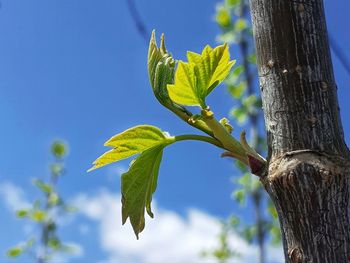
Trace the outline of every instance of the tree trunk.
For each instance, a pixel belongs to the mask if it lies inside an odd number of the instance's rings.
[[[350,155],[344,139],[339,113],[336,88],[333,72],[322,0],[250,0],[262,98],[269,148],[268,167],[261,180],[277,208],[280,221],[286,262],[299,263],[335,263],[350,262],[350,204],[349,195]]]

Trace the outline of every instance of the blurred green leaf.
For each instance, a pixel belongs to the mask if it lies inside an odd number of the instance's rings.
[[[252,177],[251,179],[252,175],[250,173],[246,173],[238,179],[238,183],[248,189],[250,188]]]
[[[247,59],[249,63],[256,64],[257,63],[256,58],[256,54],[254,53],[250,55],[249,55]]]
[[[46,218],[46,212],[42,210],[35,210],[30,213],[30,217],[33,221],[40,222],[44,221]]]
[[[241,0],[227,0],[225,1],[226,5],[227,5],[232,8],[233,7],[234,7],[241,4]]]
[[[234,191],[233,195],[234,199],[240,203],[241,204],[243,204],[245,199],[246,192],[245,189],[241,189]]]
[[[257,229],[255,225],[251,226],[248,226],[243,229],[242,234],[244,238],[248,243],[252,243],[254,238],[256,234],[256,231]]]
[[[28,210],[21,209],[23,210],[17,210],[16,212],[16,216],[19,218],[23,218],[28,216]]]
[[[215,16],[216,21],[219,25],[220,26],[224,28],[230,26],[231,22],[231,20],[230,11],[225,6],[221,5],[219,5],[217,9],[216,18]]]
[[[230,225],[235,228],[236,227],[239,225],[240,221],[240,219],[236,216],[232,215],[230,218]]]
[[[53,249],[55,250],[59,250],[61,246],[61,244],[60,240],[56,237],[52,238],[51,237],[48,241],[48,246]]]
[[[244,123],[247,119],[248,115],[247,117],[247,112],[246,108],[242,107],[240,107],[232,109],[230,113],[231,113],[231,117],[232,115],[237,121],[240,125]]]
[[[22,248],[18,246],[14,247],[8,250],[6,253],[8,257],[13,257],[11,258],[17,257],[23,253],[23,248]]]
[[[64,166],[63,165],[58,163],[55,163],[51,165],[51,173],[55,175],[56,176],[58,176],[62,174],[64,170]]]
[[[254,94],[252,94],[247,97],[243,99],[242,103],[245,107],[250,108],[248,107],[256,106],[256,104],[258,100],[257,96]]]
[[[55,157],[60,159],[64,157],[67,153],[67,146],[63,141],[57,140],[58,141],[54,141],[51,147],[51,150],[52,152]]]
[[[240,18],[236,20],[234,24],[234,29],[235,31],[239,31],[239,32],[244,30],[246,29],[248,25],[247,20],[243,18]]]
[[[51,185],[45,183],[41,180],[38,179],[34,180],[34,185],[37,187],[43,192],[47,194],[50,194],[52,191],[53,190]]]
[[[48,200],[48,204],[52,205],[50,206],[55,206],[59,203],[60,199],[57,193],[53,192],[52,191],[49,195]]]
[[[228,86],[230,94],[236,99],[241,99],[246,89],[246,83],[247,82],[243,81],[238,84],[239,85]]]

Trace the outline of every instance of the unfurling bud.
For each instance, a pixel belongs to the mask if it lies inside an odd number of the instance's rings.
[[[177,111],[178,109],[185,111],[183,112],[188,112],[187,110],[171,101],[167,89],[167,84],[171,84],[174,82],[175,66],[176,62],[171,55],[166,49],[163,33],[161,37],[160,47],[158,48],[155,37],[155,32],[153,30],[149,46],[148,57],[148,69],[149,79],[155,96],[160,103],[167,108],[173,111],[175,107]]]

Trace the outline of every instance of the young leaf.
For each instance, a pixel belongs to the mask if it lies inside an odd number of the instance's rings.
[[[121,190],[122,194],[122,221],[123,225],[129,217],[132,226],[137,237],[138,238],[139,233],[144,229],[145,223],[145,218],[144,214],[146,209],[149,216],[153,218],[153,214],[151,208],[152,194],[156,191],[157,183],[158,173],[163,151],[165,145],[159,145],[143,152],[132,164],[128,172],[124,173],[122,176]]]
[[[168,137],[158,128],[153,126],[145,125],[141,125],[129,129],[121,133],[114,136],[109,140],[105,144],[105,146],[113,147],[113,149],[105,153],[93,162],[94,165],[89,171],[96,169],[108,164],[121,160],[142,152],[153,147],[160,145],[168,144],[174,140],[172,137]]]
[[[209,95],[212,90],[225,79],[235,62],[236,61],[230,61],[230,56],[227,43],[215,48],[214,49],[207,45],[202,52],[202,54],[198,54],[193,52],[187,52],[188,63],[180,61],[175,74],[175,84],[167,85],[170,98],[176,103],[189,106],[199,106],[206,108],[205,101],[206,96]]]
[[[221,82],[226,78],[232,67],[235,63],[235,61],[230,61],[230,56],[228,46],[229,45],[225,44],[217,47],[213,49],[208,44],[203,50],[201,55],[192,52],[188,52],[187,56],[190,63],[192,62],[196,64],[198,70],[196,73],[198,77],[199,81],[200,88],[206,96]]]
[[[196,76],[195,69],[196,65],[193,63],[187,63],[180,61],[177,69],[175,75],[175,84],[171,84],[167,85],[168,90],[171,100],[176,103],[188,106],[200,106],[205,107],[203,95],[202,97],[201,92]]]

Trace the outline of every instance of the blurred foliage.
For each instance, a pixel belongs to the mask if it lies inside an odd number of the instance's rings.
[[[26,240],[11,248],[6,253],[9,258],[16,258],[25,253],[29,254],[35,262],[42,263],[53,262],[54,256],[60,253],[70,253],[74,252],[74,248],[62,242],[59,237],[57,230],[58,226],[58,220],[68,214],[77,210],[65,202],[56,188],[58,179],[60,179],[65,172],[64,162],[63,158],[67,155],[68,149],[67,144],[62,141],[54,141],[51,146],[51,152],[55,160],[50,165],[51,174],[47,180],[35,179],[33,180],[33,184],[42,194],[42,198],[35,200],[30,208],[21,209],[16,211],[16,217],[20,219],[25,219],[30,221],[38,226],[39,231],[31,236]]]
[[[257,90],[258,77],[256,66],[256,59],[249,10],[249,0],[223,0],[216,8],[215,20],[220,28],[221,32],[217,37],[217,41],[227,43],[240,51],[240,61],[238,61],[239,66],[236,67],[225,81],[229,93],[232,97],[235,105],[230,111],[230,116],[234,121],[250,131],[250,145],[260,153],[266,153],[267,147],[265,136],[259,127],[263,117],[261,109],[262,105],[260,96]],[[281,241],[281,236],[276,209],[264,190],[262,185],[259,180],[248,171],[247,167],[238,161],[234,164],[240,172],[240,176],[235,176],[233,180],[235,186],[235,190],[232,194],[232,198],[242,206],[246,206],[248,204],[254,208],[255,217],[250,224],[236,216],[232,216],[228,219],[222,222],[222,231],[219,237],[219,245],[216,249],[204,252],[203,256],[215,258],[219,262],[227,262],[233,257],[239,257],[239,254],[232,251],[226,241],[230,232],[234,232],[238,234],[248,242],[257,244],[259,248],[259,258],[257,262],[265,263],[265,248],[268,243],[275,245],[280,245]]]

